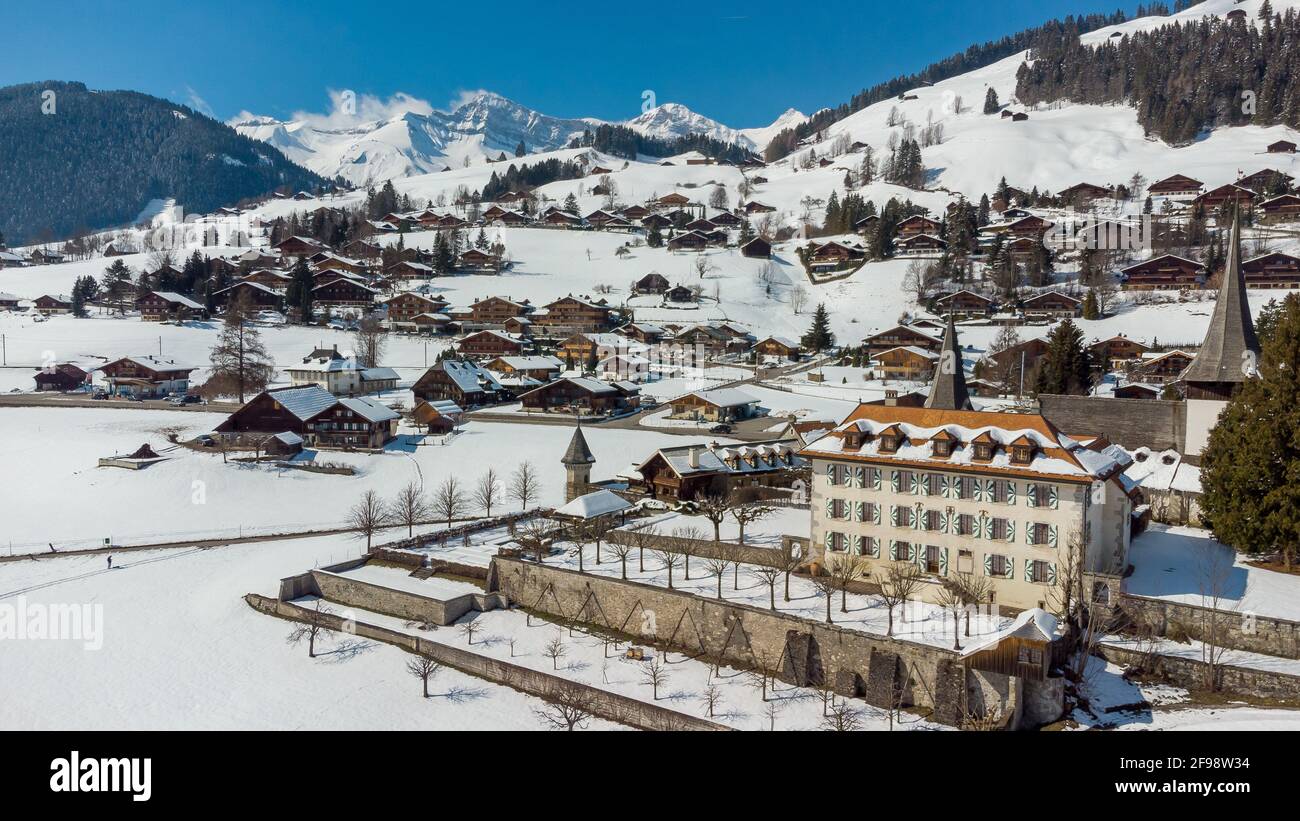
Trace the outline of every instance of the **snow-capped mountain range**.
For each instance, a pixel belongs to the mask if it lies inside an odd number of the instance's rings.
[[[245,112],[228,123],[243,135],[275,145],[291,160],[328,178],[339,176],[354,184],[363,185],[458,167],[504,153],[511,157],[521,141],[529,154],[563,148],[574,136],[608,121],[592,118],[567,119],[548,116],[489,91],[469,93],[448,111],[437,110],[422,101],[401,94],[386,102],[367,97],[359,100],[345,92],[333,92],[333,110],[327,115],[302,113],[284,121]],[[733,129],[676,103],[666,103],[621,124],[651,137],[672,138],[701,133],[760,152],[772,135],[805,119],[804,115],[791,108],[769,126],[750,129]]]

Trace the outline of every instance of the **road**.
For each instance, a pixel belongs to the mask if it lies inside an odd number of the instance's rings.
[[[52,407],[141,409],[164,410],[184,412],[222,413],[229,414],[242,407],[237,403],[217,402],[176,405],[164,400],[153,400],[133,401],[115,398],[99,400],[92,399],[87,394],[67,394],[51,391],[35,393],[18,393],[0,394],[0,407]]]

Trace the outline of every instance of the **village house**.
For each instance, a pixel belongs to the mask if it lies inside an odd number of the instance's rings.
[[[1075,185],[1061,191],[1058,196],[1063,202],[1077,209],[1088,205],[1098,199],[1108,198],[1113,195],[1111,189],[1107,187],[1084,182]]]
[[[903,346],[882,351],[871,358],[871,367],[878,378],[920,381],[928,379],[932,373],[940,357],[939,353],[910,346]]]
[[[44,248],[39,248],[34,250],[28,255],[27,260],[28,264],[35,265],[59,264],[65,261],[65,255],[59,252]]]
[[[899,222],[896,229],[897,238],[904,238],[925,235],[936,237],[941,235],[943,227],[941,223],[923,215],[914,215]]]
[[[763,237],[758,236],[740,246],[739,250],[742,255],[749,258],[770,258],[772,254],[772,243]]]
[[[1179,380],[1194,358],[1194,355],[1180,350],[1175,350],[1162,353],[1148,353],[1132,365],[1129,372],[1130,379],[1151,384],[1163,385]]]
[[[142,399],[164,398],[170,395],[187,393],[189,386],[189,376],[198,366],[184,365],[173,360],[152,356],[128,356],[109,362],[98,369],[104,376],[110,395],[135,397]]]
[[[940,258],[947,248],[947,243],[936,236],[925,234],[918,234],[895,240],[895,253],[896,257],[913,258]]]
[[[413,261],[402,260],[387,267],[384,271],[385,276],[391,280],[399,281],[408,280],[425,280],[434,278],[437,274],[431,266]]]
[[[552,337],[559,337],[581,332],[602,332],[614,326],[613,310],[609,305],[597,303],[585,298],[577,297],[570,294],[547,304],[530,315],[534,327]]]
[[[621,351],[638,350],[643,349],[644,345],[632,342],[628,337],[615,333],[594,333],[584,332],[573,334],[563,340],[555,351],[556,355],[572,367],[593,364],[605,357]]]
[[[56,295],[46,294],[36,298],[33,302],[34,309],[43,316],[47,316],[72,313],[72,300],[65,295]]]
[[[283,433],[294,433],[312,447],[361,448],[379,449],[396,437],[400,415],[386,406],[366,398],[339,398],[317,385],[268,390],[255,397],[217,426],[216,432],[246,445],[257,445]]]
[[[1300,219],[1300,196],[1293,194],[1284,194],[1266,200],[1259,204],[1259,209],[1262,213],[1261,221],[1269,224],[1287,222],[1294,222]]]
[[[557,357],[546,355],[532,355],[530,356],[498,356],[485,363],[483,367],[495,374],[525,376],[544,384],[559,375],[563,367],[563,362]]]
[[[769,336],[760,340],[750,348],[758,357],[773,357],[790,361],[798,361],[803,357],[800,342],[784,337],[776,336]]]
[[[940,313],[953,316],[957,318],[984,317],[996,310],[996,303],[992,299],[968,290],[962,290],[936,300],[936,304]]]
[[[833,268],[849,264],[853,262],[865,259],[865,251],[858,247],[832,241],[826,243],[814,244],[808,256],[809,267],[814,269],[825,268]]]
[[[1284,140],[1280,140],[1267,146],[1267,153],[1283,153],[1292,154],[1296,153],[1297,147],[1297,143]]]
[[[619,212],[624,218],[630,221],[640,221],[647,217],[651,212],[643,206],[639,205],[634,205],[623,209]]]
[[[669,418],[715,423],[728,423],[751,418],[762,414],[758,399],[738,388],[720,388],[719,389],[691,392],[668,401],[671,411]]]
[[[1272,252],[1241,262],[1241,270],[1248,288],[1269,289],[1273,288],[1292,289],[1300,287],[1300,258],[1279,252]]]
[[[427,434],[443,435],[453,432],[461,422],[464,414],[463,410],[453,402],[447,401],[439,401],[427,402],[423,400],[419,400],[412,412],[411,418],[414,423],[424,429]]]
[[[1257,194],[1265,194],[1276,191],[1289,189],[1294,180],[1294,176],[1275,169],[1265,169],[1243,177],[1236,181],[1234,185],[1251,190]]]
[[[750,201],[739,207],[747,215],[752,215],[758,213],[771,213],[777,210],[775,207],[756,201]]]
[[[668,290],[670,286],[669,280],[661,274],[657,272],[651,272],[635,282],[632,287],[633,294],[643,295],[662,294]]]
[[[206,317],[207,313],[205,306],[185,296],[173,292],[151,291],[136,299],[136,307],[144,321],[184,320],[196,317]]]
[[[903,346],[915,347],[927,351],[938,352],[942,341],[941,336],[915,326],[900,325],[869,335],[862,341],[868,358],[874,359],[880,352]]]
[[[689,304],[694,303],[698,300],[696,294],[691,288],[678,284],[664,293],[664,302],[668,303],[683,304]]]
[[[502,258],[496,255],[476,248],[470,248],[460,254],[457,259],[457,267],[463,271],[472,272],[481,272],[494,273],[502,267]]]
[[[615,333],[632,341],[648,345],[652,345],[661,341],[669,333],[661,326],[645,323],[629,323],[616,329]]]
[[[293,277],[287,272],[274,269],[260,268],[238,277],[238,282],[247,282],[262,285],[281,294],[285,293]]]
[[[686,250],[691,251],[703,251],[710,243],[709,237],[704,233],[697,231],[692,231],[679,234],[668,240],[666,248],[670,251]]]
[[[14,294],[6,292],[0,292],[0,310],[9,311],[17,310],[22,299]]]
[[[1247,211],[1252,210],[1256,199],[1256,192],[1237,184],[1225,184],[1209,191],[1195,198],[1194,203],[1203,207],[1207,213],[1213,215],[1226,205],[1232,204]]]
[[[327,307],[347,307],[364,308],[372,306],[379,294],[377,290],[352,279],[341,277],[329,282],[315,286],[312,290],[314,304]]]
[[[211,297],[214,303],[219,306],[242,303],[254,308],[279,309],[283,302],[283,295],[275,290],[262,284],[241,281],[231,286],[212,292]]]
[[[1199,195],[1203,187],[1203,182],[1180,174],[1176,174],[1152,183],[1147,188],[1147,194],[1152,197],[1161,197],[1178,200],[1192,199]]]
[[[1124,288],[1132,290],[1179,290],[1187,288],[1200,288],[1204,281],[1204,266],[1197,262],[1170,254],[1166,254],[1147,261],[1124,268],[1120,272]]]
[[[639,388],[631,383],[621,382],[607,383],[596,379],[584,377],[565,377],[547,383],[522,394],[518,397],[525,411],[551,413],[577,413],[591,415],[604,415],[620,413],[635,408],[639,401]]]
[[[353,357],[343,356],[335,346],[331,349],[318,349],[303,359],[301,363],[289,366],[285,369],[293,386],[318,385],[334,395],[347,396],[391,389],[395,387],[398,380],[398,374],[390,368],[375,367],[371,368],[364,367]]]
[[[461,356],[473,359],[481,359],[509,355],[520,355],[530,346],[524,339],[491,329],[471,333],[457,341],[456,350]]]
[[[475,363],[448,359],[439,362],[430,368],[413,384],[412,391],[415,397],[427,401],[449,400],[466,409],[498,402],[504,389],[492,374]]]
[[[271,246],[282,257],[306,258],[329,250],[325,244],[313,238],[297,236],[291,236]]]
[[[1048,291],[1023,300],[1021,304],[1022,311],[1027,319],[1048,319],[1070,317],[1076,317],[1081,314],[1082,306],[1081,300],[1058,291]]]
[[[420,315],[434,315],[441,314],[447,306],[446,301],[440,297],[433,297],[423,294],[411,292],[403,292],[382,303],[387,310],[387,321],[393,330],[418,330],[420,326],[415,320]]]
[[[1123,335],[1119,335],[1092,343],[1089,347],[1094,364],[1104,370],[1119,370],[1129,363],[1141,359],[1143,355],[1150,351],[1150,347],[1142,342]]]
[[[697,500],[706,496],[722,496],[735,489],[744,487],[789,488],[806,475],[808,462],[797,454],[798,440],[792,438],[724,446],[714,442],[707,445],[687,445],[659,449],[634,469],[635,488],[650,497],[668,502]]]
[[[87,382],[90,375],[88,371],[79,364],[65,362],[38,369],[34,377],[37,391],[72,391],[83,387]]]
[[[661,208],[678,208],[689,205],[691,201],[689,198],[679,193],[675,192],[662,196],[655,200],[655,204]]]
[[[528,314],[533,310],[531,305],[514,301],[504,297],[494,296],[481,300],[477,300],[469,307],[467,321],[461,325],[466,329],[502,328],[507,319]]]

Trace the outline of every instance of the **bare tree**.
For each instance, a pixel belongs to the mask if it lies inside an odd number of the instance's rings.
[[[793,540],[783,539],[780,551],[777,555],[779,569],[784,575],[784,599],[787,603],[791,601],[790,586],[790,577],[793,571],[797,569],[802,562],[802,558],[795,552]]]
[[[767,702],[763,709],[763,713],[769,722],[769,731],[775,731],[775,725],[777,716],[784,707],[784,702],[780,699],[774,699]]]
[[[747,525],[760,521],[772,515],[776,511],[773,507],[755,501],[734,504],[729,511],[730,515],[736,522],[738,526],[738,542],[743,544],[745,540],[745,532]]]
[[[544,561],[544,556],[549,550],[553,540],[552,536],[553,528],[544,519],[535,518],[526,521],[522,526],[517,529],[515,536],[515,542],[519,544],[522,549],[533,554],[535,560],[540,563]]]
[[[471,619],[460,625],[459,630],[460,634],[466,638],[468,645],[473,646],[474,635],[478,632],[480,626],[477,621]]]
[[[387,339],[386,333],[380,321],[373,316],[367,316],[360,321],[354,335],[355,356],[359,365],[366,368],[374,368],[380,365]]]
[[[588,689],[569,683],[562,683],[554,686],[545,693],[543,706],[533,709],[534,714],[547,728],[555,730],[572,731],[576,729],[586,729],[592,716],[595,705],[595,697]]]
[[[847,602],[847,593],[850,586],[855,582],[863,578],[866,568],[858,556],[847,554],[835,555],[833,561],[828,561],[830,575],[836,588],[840,591],[841,605],[841,613],[848,613]]]
[[[850,732],[860,730],[862,726],[861,711],[846,698],[830,704],[829,711],[823,718],[821,725],[823,730],[838,732]]]
[[[557,636],[546,644],[543,650],[543,655],[553,661],[553,670],[558,670],[558,661],[567,654],[567,648],[564,644],[561,636]]]
[[[716,685],[712,684],[705,689],[700,698],[704,703],[709,718],[714,718],[717,710],[721,705],[723,701],[722,691]]]
[[[667,584],[668,589],[674,589],[673,582],[673,577],[674,569],[682,564],[684,558],[683,554],[670,550],[665,549],[653,551],[653,555],[660,561],[663,567],[668,571]]]
[[[421,679],[424,698],[429,698],[429,682],[443,668],[441,664],[426,656],[416,656],[407,662],[406,669],[412,675]]]
[[[348,526],[366,539],[367,552],[371,549],[374,534],[390,522],[390,512],[386,504],[374,490],[366,490],[359,502],[353,506],[349,512],[347,521]]]
[[[667,683],[669,676],[668,669],[657,653],[645,666],[643,672],[643,683],[648,684],[652,687],[652,694],[653,700],[658,700],[659,687]]]
[[[833,575],[823,568],[819,574],[811,576],[810,580],[818,591],[824,598],[826,611],[825,618],[827,624],[833,623],[831,609],[834,592],[838,589],[837,583]]]
[[[701,495],[696,501],[696,509],[712,524],[714,533],[713,537],[715,542],[721,542],[720,529],[721,525],[726,519],[732,503],[728,495],[724,492],[714,492]]]
[[[790,291],[790,303],[793,313],[797,315],[801,313],[804,308],[807,305],[808,297],[807,291],[799,284],[794,284]]]
[[[329,625],[328,617],[332,612],[327,606],[323,606],[321,601],[317,600],[313,609],[306,614],[305,621],[293,628],[287,638],[288,644],[295,645],[306,639],[308,643],[309,657],[314,658],[315,654],[314,647],[316,639],[321,635],[332,636],[334,631]]]
[[[1231,614],[1239,610],[1239,600],[1228,599],[1229,585],[1234,567],[1234,558],[1227,549],[1207,540],[1200,549],[1195,559],[1195,569],[1201,600],[1201,632],[1202,660],[1207,666],[1206,688],[1211,692],[1217,692],[1219,688],[1219,669],[1229,649],[1225,644],[1230,630]]]
[[[972,611],[980,605],[991,601],[994,590],[993,582],[989,577],[970,573],[959,572],[953,578],[952,582],[956,590],[961,596],[965,605],[964,612],[964,635],[970,637],[970,623]]]
[[[520,504],[522,509],[526,511],[529,505],[533,503],[538,499],[541,489],[537,471],[531,462],[525,461],[519,465],[511,476],[509,490],[509,496]]]
[[[581,524],[568,530],[568,538],[573,546],[569,552],[571,556],[577,556],[579,567],[579,572],[585,572],[584,558],[587,541],[587,531]]]
[[[945,584],[939,591],[936,597],[936,603],[952,617],[954,629],[954,650],[960,650],[961,617],[965,607],[965,599],[958,587],[951,584]]]
[[[413,527],[425,520],[429,514],[429,506],[428,501],[419,483],[412,481],[402,488],[392,506],[394,517],[399,523],[404,524],[408,527],[408,538],[413,537]]]
[[[620,563],[621,579],[627,580],[627,561],[635,547],[633,539],[629,531],[617,531],[608,539],[607,544],[612,552]]]
[[[479,509],[483,510],[486,517],[490,518],[493,505],[501,498],[501,483],[494,468],[490,467],[480,476],[473,490],[473,502]]]
[[[880,582],[880,596],[887,609],[888,617],[887,636],[892,636],[895,608],[906,603],[910,598],[922,581],[922,575],[918,567],[908,562],[893,562],[889,566]]]
[[[652,550],[658,542],[660,535],[657,525],[652,524],[642,524],[626,531],[632,544],[638,552],[639,572],[645,572],[644,558],[646,550]]]
[[[783,570],[779,567],[761,565],[749,568],[749,573],[759,580],[768,587],[769,591],[770,609],[776,611],[775,600],[775,586]]]
[[[730,562],[725,556],[717,556],[708,558],[704,563],[707,575],[713,576],[716,581],[716,598],[722,601],[722,579]]]

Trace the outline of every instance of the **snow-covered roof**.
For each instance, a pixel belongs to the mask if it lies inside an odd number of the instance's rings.
[[[370,422],[383,422],[399,418],[399,414],[387,406],[370,399],[362,397],[339,399],[340,404]]]
[[[672,399],[669,404],[673,404],[690,397],[694,397],[707,404],[722,408],[739,407],[757,403],[758,399],[742,390],[734,388],[722,388],[713,390],[691,392]]]
[[[707,445],[687,445],[661,449],[636,467],[639,471],[655,457],[662,457],[672,470],[680,476],[702,473],[729,473],[734,474],[755,473],[780,468],[795,468],[804,466],[807,462],[797,454],[798,441],[793,438],[724,446],[713,443]]]
[[[302,421],[307,421],[333,406],[338,400],[332,393],[317,385],[310,385],[297,388],[292,388],[267,392],[267,394],[285,410]]]
[[[631,503],[610,491],[605,489],[601,489],[578,497],[556,510],[556,515],[567,516],[587,520],[624,511],[634,507]]]
[[[387,367],[375,367],[362,370],[362,380],[371,381],[397,380],[400,378],[398,374],[394,369]]]

